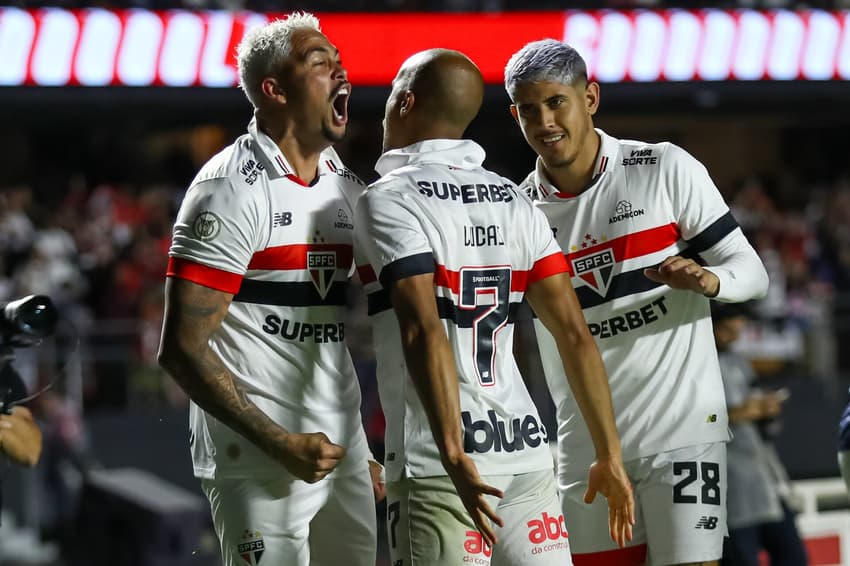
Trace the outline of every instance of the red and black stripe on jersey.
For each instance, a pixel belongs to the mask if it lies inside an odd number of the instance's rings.
[[[460,293],[460,272],[448,269],[436,262],[431,252],[424,252],[397,260],[387,265],[382,271],[379,277],[382,287],[370,293],[367,298],[369,317],[392,308],[389,295],[389,288],[394,282],[405,278],[427,273],[434,273],[434,285],[448,289],[457,297]],[[529,271],[512,270],[510,292],[524,293],[529,284],[554,274],[564,272],[563,260],[559,254],[552,254],[537,261]],[[471,328],[478,314],[475,309],[461,308],[451,299],[437,296],[436,301],[440,318],[453,321],[460,328]],[[364,284],[372,283],[377,278],[370,266],[359,266],[358,272]],[[513,323],[522,301],[510,301],[508,309],[508,322]]]
[[[675,222],[667,225],[622,236],[578,251],[565,254],[571,276],[576,276],[573,272],[573,261],[588,256],[605,249],[612,249],[617,262],[633,259],[661,251],[674,245],[681,236]],[[594,307],[619,298],[651,290],[663,284],[651,280],[644,275],[644,269],[652,266],[646,265],[633,270],[622,272],[611,277],[605,297],[587,286],[577,286],[575,292],[583,309]],[[699,254],[715,245],[739,226],[731,212],[727,212],[697,236],[685,242],[687,247],[677,255],[701,261]]]
[[[210,288],[233,294],[233,302],[295,307],[328,306],[345,306],[348,301],[348,281],[335,280],[323,298],[312,281],[275,281],[255,279],[207,266],[185,259],[171,257],[169,261],[167,275],[179,277]],[[308,252],[335,252],[341,270],[351,265],[353,253],[351,244],[293,244],[270,247],[254,254],[248,266],[248,270],[281,271],[308,270]]]

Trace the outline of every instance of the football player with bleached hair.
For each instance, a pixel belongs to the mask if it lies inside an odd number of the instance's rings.
[[[351,87],[337,49],[321,31],[317,18],[301,12],[247,32],[237,50],[240,84],[255,110],[247,132],[204,165],[190,185],[175,222],[167,276],[165,317],[158,359],[190,396],[190,445],[195,472],[210,502],[225,565],[264,564],[374,566],[376,551],[374,498],[381,495],[380,466],[370,460],[360,415],[360,390],[345,340],[346,289],[353,260],[353,206],[365,185],[345,168],[331,146],[345,135]]]

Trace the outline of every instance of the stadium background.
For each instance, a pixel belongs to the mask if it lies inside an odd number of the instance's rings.
[[[551,36],[577,43],[603,85],[597,126],[618,137],[677,142],[704,162],[769,269],[772,288],[738,347],[753,360],[766,387],[789,387],[792,393],[781,421],[770,428],[792,479],[834,478],[836,425],[850,381],[850,155],[846,133],[850,124],[850,20],[847,2],[793,3],[781,0],[714,3],[616,0],[600,4],[505,0],[414,0],[286,2],[259,0],[135,0],[127,2],[23,2],[0,10],[0,301],[35,292],[52,296],[64,318],[55,336],[36,349],[20,350],[15,365],[33,390],[55,381],[55,387],[32,403],[45,431],[45,455],[35,472],[3,466],[4,515],[0,535],[0,564],[215,564],[215,545],[187,452],[186,398],[154,362],[162,312],[162,283],[173,216],[198,166],[243,132],[250,117],[250,106],[233,84],[231,47],[258,13],[308,9],[321,16],[325,32],[340,48],[354,85],[349,133],[337,148],[347,165],[367,182],[376,179],[372,167],[380,151],[381,119],[389,80],[405,56],[432,45],[461,48],[481,65],[490,83],[482,112],[467,133],[488,151],[487,166],[519,181],[532,168],[533,156],[510,117],[499,74],[508,55],[528,40]],[[362,383],[364,421],[376,454],[380,455],[383,424],[375,386],[368,323],[355,295],[348,334]],[[553,418],[538,366],[523,367],[546,419]],[[131,30],[164,35],[132,51],[126,47]],[[850,563],[846,553],[830,563]],[[138,15],[141,28],[127,23]]]

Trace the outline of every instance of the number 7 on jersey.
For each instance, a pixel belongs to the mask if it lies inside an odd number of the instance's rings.
[[[464,311],[472,311],[473,355],[479,383],[484,386],[491,386],[495,384],[494,366],[496,352],[495,347],[497,333],[506,326],[509,312],[509,304],[511,285],[511,269],[508,265],[494,267],[464,267],[460,269],[460,309]]]

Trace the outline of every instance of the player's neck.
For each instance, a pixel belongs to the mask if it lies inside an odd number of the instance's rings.
[[[439,120],[433,119],[420,120],[411,124],[407,130],[408,134],[407,139],[404,140],[404,147],[417,143],[425,141],[441,139],[460,140],[463,136],[464,130],[454,125]]]
[[[296,176],[310,184],[318,174],[318,165],[322,151],[330,144],[325,146],[308,144],[296,136],[294,129],[294,124],[275,124],[269,121],[265,121],[258,117],[258,128],[273,140],[283,154],[286,160],[293,169]]]
[[[278,145],[287,161],[293,168],[296,176],[308,183],[312,182],[318,174],[318,165],[321,153],[326,148],[308,148],[293,136],[287,136],[279,140],[276,140]]]

